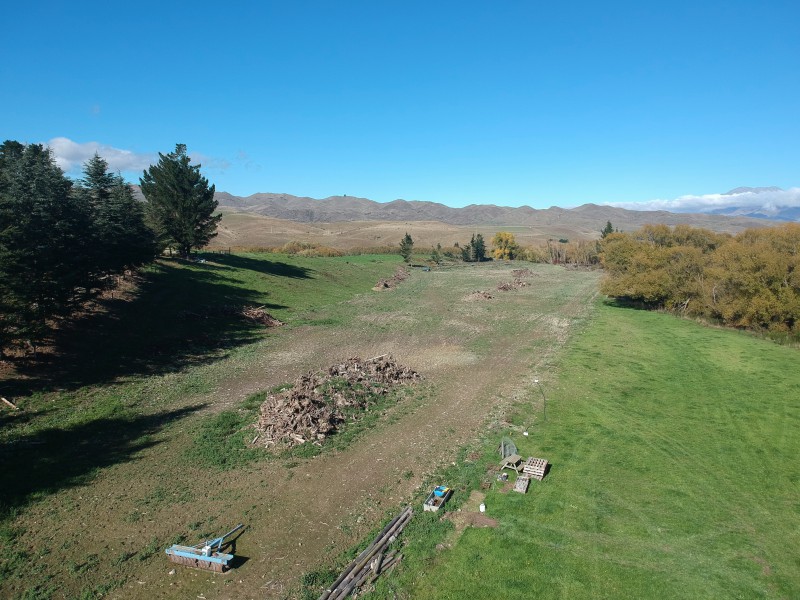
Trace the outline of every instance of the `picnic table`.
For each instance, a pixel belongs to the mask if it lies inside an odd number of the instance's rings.
[[[522,457],[517,454],[513,454],[506,457],[501,461],[501,470],[508,468],[513,470],[518,473],[522,472],[523,467],[522,462]]]

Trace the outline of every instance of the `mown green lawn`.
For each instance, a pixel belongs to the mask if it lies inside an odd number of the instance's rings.
[[[450,527],[420,514],[410,531],[403,573],[379,582],[378,597],[463,598],[800,598],[800,359],[800,352],[737,332],[709,328],[661,314],[603,305],[562,357],[555,384],[546,388],[547,422],[540,413],[528,436],[513,435],[522,455],[546,457],[553,467],[543,482],[533,481],[528,494],[502,493],[496,485],[486,495],[487,514],[500,522],[496,528],[470,528],[455,542]],[[483,463],[452,468],[450,484],[467,483],[463,496],[496,458],[493,453],[501,432],[496,430],[485,442]],[[534,387],[524,405],[531,405],[542,397]],[[434,550],[436,542],[453,543],[452,549]],[[520,424],[532,420],[517,414]]]

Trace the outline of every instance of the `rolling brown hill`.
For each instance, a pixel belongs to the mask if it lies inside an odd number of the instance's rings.
[[[570,227],[600,229],[608,219],[618,227],[628,229],[638,227],[646,223],[662,223],[671,225],[685,223],[720,231],[735,231],[764,224],[761,219],[721,217],[720,215],[672,213],[664,211],[637,211],[607,206],[587,204],[571,209],[558,208],[536,209],[529,207],[504,207],[491,204],[474,204],[461,208],[453,208],[435,202],[396,200],[385,203],[349,196],[334,196],[323,199],[316,199],[285,194],[261,193],[245,197],[234,196],[225,192],[215,195],[220,205],[249,213],[307,223],[326,223],[350,221],[437,221],[453,225],[525,225],[532,226],[562,222],[568,223]]]
[[[489,241],[497,231],[511,231],[521,245],[538,244],[550,239],[589,240],[598,238],[600,231],[608,220],[620,231],[634,230],[649,222],[670,225],[687,224],[720,232],[735,233],[747,228],[770,226],[778,223],[761,219],[705,214],[687,214],[662,211],[636,211],[613,207],[587,204],[571,209],[555,207],[538,210],[527,206],[515,208],[492,205],[472,205],[462,208],[452,208],[438,203],[400,200],[385,203],[349,196],[335,196],[320,200],[283,194],[262,193],[240,198],[221,191],[215,195],[224,216],[219,228],[219,235],[212,242],[212,247],[254,247],[279,246],[291,241],[309,242],[342,249],[364,246],[396,245],[406,231],[410,233],[418,246],[465,244],[473,233],[480,233]]]

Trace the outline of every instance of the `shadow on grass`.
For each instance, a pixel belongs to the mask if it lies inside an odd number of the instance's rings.
[[[298,266],[276,261],[259,260],[241,255],[208,255],[209,259],[220,264],[239,269],[248,270],[264,274],[283,277],[302,279],[313,278],[313,269]]]
[[[52,427],[29,434],[19,436],[12,442],[4,444],[0,451],[0,459],[4,467],[0,470],[0,520],[7,510],[23,505],[31,500],[52,494],[62,489],[84,484],[91,479],[98,469],[135,459],[136,453],[158,444],[149,437],[172,422],[190,415],[201,407],[195,406],[149,415],[129,416],[97,419],[68,428]]]
[[[17,377],[0,383],[0,394],[15,397],[56,389],[75,389],[88,385],[111,382],[120,377],[160,374],[176,371],[190,365],[210,363],[224,357],[227,349],[252,343],[263,337],[265,326],[241,317],[240,310],[243,306],[260,306],[269,311],[288,307],[266,301],[266,293],[252,288],[243,278],[243,273],[234,269],[248,269],[280,276],[310,278],[309,270],[289,265],[234,256],[214,257],[220,264],[197,264],[166,260],[158,262],[146,270],[133,299],[106,298],[100,301],[97,309],[63,326],[54,332],[52,343],[54,351],[32,360],[17,360]]]
[[[647,303],[639,300],[635,300],[623,297],[609,297],[602,301],[607,306],[618,308],[649,311],[654,311],[660,308],[656,305]]]

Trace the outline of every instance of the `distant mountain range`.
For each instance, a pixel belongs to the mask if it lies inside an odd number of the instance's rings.
[[[782,188],[773,186],[768,187],[739,187],[727,192],[722,196],[737,196],[748,200],[748,205],[736,205],[704,211],[709,214],[766,219],[781,221],[800,221],[800,206],[782,206],[773,200],[777,193],[786,192]],[[757,202],[763,198],[763,202]]]
[[[258,193],[243,198],[226,192],[217,192],[215,198],[223,210],[250,214],[303,223],[367,222],[372,221],[397,222],[437,222],[457,226],[471,226],[475,225],[544,227],[552,231],[562,230],[577,231],[586,236],[594,235],[609,221],[619,230],[630,231],[650,222],[669,225],[686,224],[718,231],[735,233],[747,228],[800,220],[800,206],[780,206],[779,201],[788,196],[792,200],[800,189],[784,190],[777,187],[739,187],[725,193],[708,196],[690,197],[689,208],[681,207],[672,210],[642,210],[604,205],[588,204],[569,209],[554,207],[539,209],[528,207],[505,207],[492,204],[474,204],[461,208],[453,208],[436,202],[396,200],[389,202],[380,202],[353,196],[336,196],[320,199],[277,193]],[[141,198],[139,186],[133,185],[135,192]],[[715,203],[703,203],[706,198],[713,198]],[[730,205],[725,201],[730,196]]]
[[[765,226],[764,221],[757,218],[719,213],[676,213],[664,211],[642,211],[595,204],[587,204],[571,209],[553,207],[546,209],[534,209],[530,207],[504,207],[491,204],[471,205],[461,208],[453,208],[435,202],[396,200],[382,203],[363,198],[348,196],[334,196],[322,199],[272,193],[260,193],[245,197],[235,196],[225,192],[217,192],[216,198],[220,206],[237,211],[304,223],[325,223],[355,221],[436,221],[457,226],[482,225],[557,226],[588,231],[597,231],[609,221],[617,228],[628,230],[637,228],[648,223],[659,223],[671,225],[682,223],[714,230],[734,232],[750,227]]]

